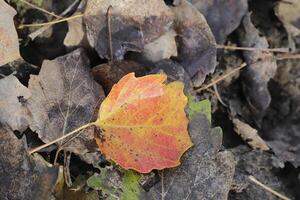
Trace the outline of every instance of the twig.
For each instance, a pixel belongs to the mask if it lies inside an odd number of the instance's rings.
[[[23,24],[18,27],[18,29],[23,29],[25,27],[35,27],[42,26],[51,25],[67,21],[82,17],[83,17],[83,14],[79,14],[77,15],[72,16],[65,18],[61,19],[48,22],[44,23],[28,24]]]
[[[93,123],[89,123],[82,126],[74,130],[69,133],[58,138],[50,142],[35,148],[29,151],[29,154],[35,153],[36,152],[53,144],[65,139],[66,138],[71,136],[79,131],[84,129],[90,126],[95,125],[95,122],[91,122]]]
[[[204,90],[206,90],[206,89],[211,87],[228,77],[239,71],[243,68],[247,66],[247,64],[246,63],[242,63],[239,67],[235,68],[229,72],[219,77],[214,80],[213,79],[210,83],[199,88],[195,88],[196,93],[197,92],[200,92]]]
[[[276,56],[276,60],[280,60],[293,59],[300,59],[300,54],[280,54]]]
[[[47,14],[57,18],[61,18],[61,17],[53,13],[48,11],[45,9],[39,7],[31,3],[24,0],[18,0],[28,5],[29,6],[41,11],[42,12],[46,13]]]
[[[111,11],[113,7],[110,5],[107,10],[107,19],[108,35],[108,42],[110,54],[110,63],[113,63],[114,58],[113,55],[112,37],[111,24]]]
[[[271,188],[265,185],[256,179],[254,176],[250,175],[248,178],[254,183],[261,187],[265,190],[280,198],[284,200],[291,200],[291,199],[275,191]]]
[[[221,45],[217,45],[218,50],[219,49],[234,50],[254,51],[259,51],[272,52],[285,53],[289,52],[289,49],[287,48],[264,48],[248,47],[239,47],[233,46]]]

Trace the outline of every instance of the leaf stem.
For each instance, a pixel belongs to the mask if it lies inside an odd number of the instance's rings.
[[[69,133],[58,138],[50,142],[37,147],[29,151],[29,154],[35,153],[36,152],[51,145],[60,141],[80,131],[84,129],[93,125],[95,125],[95,122],[91,122],[91,123],[86,124],[74,130]]]

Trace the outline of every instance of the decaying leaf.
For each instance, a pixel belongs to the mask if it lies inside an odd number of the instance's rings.
[[[16,77],[11,75],[0,80],[0,123],[9,127],[13,130],[24,131],[29,125],[31,118],[28,110],[26,106],[27,100],[31,95],[30,91],[26,87],[22,85]]]
[[[101,105],[98,118],[95,124],[101,128],[103,132],[103,138],[96,140],[101,152],[105,155],[107,159],[112,160],[125,169],[133,169],[142,173],[147,173],[154,169],[161,169],[174,167],[180,165],[180,158],[185,151],[190,148],[192,144],[187,131],[188,120],[184,110],[187,102],[187,98],[183,92],[183,84],[180,82],[173,82],[166,85],[163,82],[168,78],[164,75],[152,75],[136,78],[132,72],[121,79],[112,89],[110,93]]]
[[[172,9],[175,16],[175,29],[178,34],[178,59],[192,78],[193,82],[196,87],[200,86],[204,81],[207,74],[212,73],[215,69],[217,63],[216,60],[216,43],[213,35],[203,15],[191,4],[185,0],[180,0]]]
[[[213,0],[209,1],[195,0],[189,0],[205,17],[215,37],[218,44],[223,44],[229,34],[233,32],[239,25],[243,17],[248,11],[248,4],[247,0]]]
[[[109,92],[113,86],[115,84],[124,76],[129,73],[133,72],[138,76],[140,76],[145,75],[146,71],[144,67],[133,61],[128,60],[124,60],[120,62],[115,62],[111,64],[102,64],[95,67],[92,70],[93,75],[95,80],[103,87],[105,92],[109,94]]]
[[[179,63],[170,59],[164,59],[154,64],[154,69],[150,72],[155,74],[158,73],[165,73],[167,76],[167,82],[178,81],[180,81],[184,83],[184,92],[187,93],[193,93],[193,88],[191,79],[189,75]]]
[[[185,199],[189,200],[196,199],[206,200],[215,199],[226,199],[231,185],[234,172],[235,162],[232,154],[228,151],[218,152],[221,146],[222,140],[222,132],[220,128],[211,129],[210,124],[206,117],[201,113],[196,113],[190,121],[189,128],[189,132],[192,138],[194,145],[188,153],[184,155],[182,165],[175,169],[161,171],[161,182],[152,187],[149,192],[145,194],[147,199],[151,200],[166,199],[180,200]]]
[[[28,107],[32,115],[32,121],[29,128],[38,133],[40,138],[46,143],[58,138],[80,126],[91,121],[96,107],[104,97],[103,90],[93,79],[89,71],[89,60],[82,49],[78,49],[66,55],[51,61],[48,60],[44,61],[39,75],[32,75],[29,82],[29,88],[32,94],[28,101]],[[64,149],[83,156],[88,152],[95,151],[95,146],[93,131],[92,129],[86,129],[80,134],[76,140],[73,140],[64,146]],[[63,144],[61,141],[58,146]]]
[[[197,113],[201,113],[205,115],[210,123],[211,123],[211,113],[212,113],[211,109],[211,105],[210,101],[206,99],[201,101],[196,101],[194,96],[190,95],[188,96],[189,112],[188,110],[189,115],[189,119],[192,119]]]
[[[146,0],[125,0],[121,1],[117,0],[94,0],[92,1],[88,1],[84,19],[87,29],[88,40],[91,46],[96,49],[100,57],[104,57],[109,58],[108,43],[107,16],[106,14],[109,6],[112,6],[110,20],[111,24],[113,53],[116,59],[122,59],[124,55],[127,51],[137,51],[139,52],[143,50],[145,44],[147,44],[158,38],[168,31],[171,27],[173,19],[172,13],[168,7],[165,4],[163,0],[154,0],[150,1]]]
[[[102,192],[102,195],[109,199],[113,199],[134,200],[138,200],[140,196],[141,188],[139,184],[140,175],[135,172],[129,170],[127,171],[123,171],[123,172],[113,167],[114,168],[101,168],[101,173],[99,174],[95,174],[88,179],[87,181],[87,185],[95,190],[98,190]]]
[[[243,54],[245,60],[248,65],[242,73],[242,78],[244,89],[245,95],[250,105],[255,113],[263,114],[266,109],[268,108],[271,100],[271,97],[267,86],[270,79],[275,75],[277,68],[276,60],[274,56],[271,52],[255,51],[244,51]],[[259,35],[259,31],[255,28],[251,21],[250,14],[247,14],[244,18],[241,26],[239,29],[239,38],[241,46],[249,47],[262,48],[269,48],[268,42],[266,38]]]
[[[296,0],[297,1],[293,1],[293,3],[289,4],[285,2],[278,2],[278,4],[275,8],[275,13],[282,22],[289,35],[289,39],[290,45],[292,48],[295,48],[295,43],[294,45],[293,39],[298,40],[298,44],[300,41],[300,1]]]
[[[58,171],[58,167],[47,167],[44,163],[37,159],[34,159],[27,154],[25,138],[21,139],[22,140],[17,139],[13,132],[5,128],[1,127],[0,130],[0,152],[1,150],[0,159],[0,193],[1,199],[6,200],[33,200],[48,199],[51,192],[54,187],[57,177]]]
[[[288,191],[285,187],[284,182],[280,180],[276,173],[276,168],[282,167],[285,165],[271,154],[263,151],[257,150],[253,150],[248,147],[243,145],[236,147],[231,151],[234,153],[237,163],[234,178],[233,186],[233,190],[230,194],[229,199],[247,199],[251,200],[264,199],[277,200],[278,198],[271,193],[267,192],[262,189],[258,189],[258,186],[254,184],[249,180],[248,176],[252,175],[259,180],[263,180],[269,187],[278,192],[285,195],[289,196],[289,194],[284,194],[284,191]]]
[[[157,62],[164,59],[168,59],[172,56],[177,56],[177,47],[175,39],[176,33],[174,30],[171,30],[169,31],[157,39],[150,43],[145,45],[142,55],[148,60],[152,61],[153,62]]]
[[[20,58],[19,49],[19,42],[17,33],[15,29],[13,18],[16,14],[16,11],[11,7],[3,0],[0,0],[0,14],[1,12],[0,19],[0,66],[17,59]]]
[[[258,135],[258,131],[246,123],[245,123],[241,121],[237,118],[234,118],[232,121],[234,125],[235,129],[236,132],[240,135],[243,140],[249,144],[252,148],[261,150],[266,151],[270,149],[264,140]]]

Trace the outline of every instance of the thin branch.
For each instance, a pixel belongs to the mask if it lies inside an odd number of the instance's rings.
[[[108,42],[110,54],[110,62],[112,63],[114,59],[113,54],[112,38],[111,23],[111,12],[113,7],[110,5],[107,10],[107,19],[108,35]]]
[[[207,89],[208,88],[209,88],[213,86],[221,81],[222,81],[228,77],[238,72],[243,68],[247,66],[247,64],[246,63],[242,63],[239,67],[235,68],[227,73],[217,78],[216,79],[211,81],[210,83],[199,88],[195,88],[195,89],[196,92],[200,92]]]
[[[83,14],[79,14],[77,15],[72,16],[65,18],[61,19],[48,22],[44,23],[28,24],[23,24],[18,27],[18,29],[22,29],[26,27],[35,27],[42,26],[51,25],[67,21],[82,17],[83,17]]]
[[[35,153],[36,152],[53,144],[65,139],[66,138],[67,138],[84,129],[90,126],[95,125],[95,122],[91,122],[93,123],[89,123],[82,126],[74,130],[69,133],[58,138],[50,142],[35,148],[29,151],[29,154]]]
[[[265,185],[256,179],[254,176],[250,175],[248,178],[254,183],[261,187],[265,190],[282,199],[283,200],[291,200],[291,199],[275,191],[271,188]]]
[[[39,7],[25,0],[18,0],[20,1],[31,7],[41,11],[42,12],[46,13],[47,14],[57,18],[62,18],[54,13],[50,12],[45,9]]]
[[[284,53],[288,53],[289,51],[289,49],[287,48],[264,48],[248,47],[239,47],[233,46],[221,45],[217,45],[218,50],[219,49],[234,50],[254,51],[258,51],[273,52]]]
[[[280,54],[276,56],[276,60],[280,60],[293,59],[300,59],[300,54],[292,54],[286,53],[288,54]]]

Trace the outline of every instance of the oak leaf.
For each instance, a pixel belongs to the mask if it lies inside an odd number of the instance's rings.
[[[142,173],[147,173],[154,169],[163,169],[178,166],[180,163],[180,158],[184,152],[192,146],[187,130],[188,121],[184,109],[187,103],[187,98],[183,92],[183,84],[177,81],[167,84],[163,84],[167,77],[164,75],[152,75],[136,78],[132,72],[122,78],[112,89],[109,95],[103,102],[100,108],[98,119],[95,124],[101,128],[103,132],[103,138],[96,138],[97,143],[102,153],[109,159],[114,161],[122,167],[126,169],[133,169]]]

